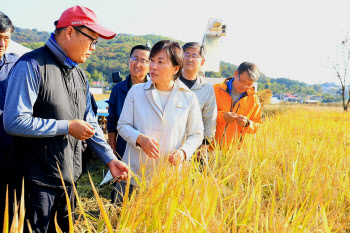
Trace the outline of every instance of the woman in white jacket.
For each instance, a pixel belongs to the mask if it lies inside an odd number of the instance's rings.
[[[131,88],[126,98],[117,128],[119,133],[127,142],[125,153],[123,157],[124,162],[129,165],[131,170],[140,177],[141,175],[141,165],[145,165],[146,171],[146,179],[150,178],[154,169],[156,170],[157,162],[161,156],[167,156],[169,162],[174,165],[177,165],[183,161],[190,159],[193,154],[200,145],[203,139],[203,124],[200,109],[196,95],[187,88],[178,78],[181,74],[183,61],[183,53],[181,45],[175,41],[164,40],[156,43],[151,50],[149,67],[150,73],[150,81],[143,84],[136,85]],[[116,187],[117,191],[123,194],[125,189],[125,183],[118,183]],[[130,190],[130,194],[136,182],[132,178]],[[122,198],[118,195],[119,202]]]

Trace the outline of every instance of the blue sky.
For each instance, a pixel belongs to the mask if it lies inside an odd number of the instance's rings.
[[[167,36],[184,41],[201,41],[209,18],[221,18],[228,27],[227,36],[221,39],[221,60],[238,65],[244,61],[250,61],[256,63],[262,72],[271,77],[284,77],[309,83],[338,82],[332,73],[326,67],[328,57],[333,56],[336,46],[350,29],[350,15],[348,11],[348,4],[345,0],[323,1],[303,0],[285,1],[243,0],[239,1],[207,0],[183,0],[171,1],[151,0],[147,1],[135,0],[128,1],[112,0],[62,0],[58,1],[40,0],[1,0],[1,11],[8,15],[17,27],[42,30],[50,32],[54,30],[53,22],[58,19],[63,11],[69,7],[76,5],[83,5],[93,10],[97,15],[101,24],[119,33],[125,33],[138,35],[155,34]]]

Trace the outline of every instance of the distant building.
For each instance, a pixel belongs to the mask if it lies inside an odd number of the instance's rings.
[[[92,86],[97,87],[102,87],[103,85],[103,83],[99,81],[93,81],[91,84]]]
[[[298,95],[294,93],[284,93],[283,96],[283,101],[288,102],[298,102],[299,100]]]
[[[320,102],[320,100],[306,100],[305,103],[308,104],[319,104]]]

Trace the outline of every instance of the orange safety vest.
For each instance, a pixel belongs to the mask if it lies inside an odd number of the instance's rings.
[[[233,77],[225,79],[222,83],[213,85],[214,89],[216,98],[218,112],[217,119],[216,133],[215,135],[216,145],[221,145],[223,140],[223,143],[243,143],[244,135],[247,133],[252,134],[256,133],[261,123],[261,106],[259,102],[258,96],[253,88],[250,89],[242,95],[238,102],[232,107],[232,98],[229,92],[227,84]],[[250,123],[248,127],[242,127],[238,125],[236,121],[228,125],[223,116],[225,112],[233,112],[239,115],[245,116],[249,119]]]

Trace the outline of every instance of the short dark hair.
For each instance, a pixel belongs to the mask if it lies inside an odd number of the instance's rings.
[[[134,50],[138,49],[147,51],[151,51],[151,48],[147,46],[143,45],[137,45],[135,46],[131,49],[130,56],[131,57],[134,51]]]
[[[206,54],[206,51],[205,46],[200,44],[201,43],[195,42],[190,42],[186,43],[183,47],[183,49],[184,53],[188,48],[194,48],[199,49],[199,55],[204,58]]]
[[[247,72],[251,81],[255,82],[259,79],[260,75],[260,73],[259,68],[255,64],[248,62],[244,62],[240,64],[237,70],[239,75],[243,73],[243,72]]]
[[[10,21],[9,17],[0,11],[0,33],[3,33],[9,30],[11,30],[11,34],[14,30],[14,27],[11,20]]]
[[[61,33],[61,32],[67,28],[68,27],[56,28],[56,27],[58,23],[58,21],[57,19],[54,23],[55,29],[55,34],[57,35]]]
[[[183,50],[181,46],[178,42],[174,41],[167,40],[163,40],[158,42],[152,47],[150,54],[150,58],[154,57],[157,54],[162,50],[164,49],[166,52],[173,66],[180,66],[180,68],[178,72],[174,75],[174,80],[181,76],[183,67]]]

